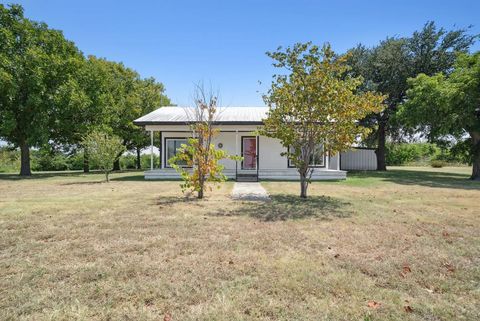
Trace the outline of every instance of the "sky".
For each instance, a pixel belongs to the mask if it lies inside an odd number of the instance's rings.
[[[31,0],[14,2],[23,5],[27,18],[47,23],[50,27],[62,30],[66,38],[74,42],[87,55],[94,55],[123,63],[139,72],[142,77],[154,77],[165,85],[167,95],[174,103],[182,106],[191,105],[194,83],[203,82],[218,92],[223,106],[263,106],[262,96],[267,90],[275,70],[265,52],[274,50],[279,46],[290,46],[297,42],[311,41],[319,45],[328,41],[336,52],[341,53],[360,43],[372,46],[389,36],[407,36],[422,28],[427,21],[435,21],[437,25],[447,29],[472,26],[471,33],[480,33],[480,1],[449,0],[423,1],[350,1],[262,0],[214,1],[74,1]],[[480,50],[479,42],[471,50]],[[13,2],[0,0],[4,4]]]

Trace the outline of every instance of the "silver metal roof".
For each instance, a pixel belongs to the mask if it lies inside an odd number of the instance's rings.
[[[158,109],[135,120],[134,123],[138,125],[151,125],[160,124],[164,125],[171,124],[186,124],[194,121],[194,115],[192,107],[165,106]],[[266,118],[269,108],[267,107],[219,107],[218,110],[215,122],[221,124],[262,124],[262,120]]]

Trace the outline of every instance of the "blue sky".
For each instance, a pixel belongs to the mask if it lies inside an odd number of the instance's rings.
[[[71,1],[32,0],[15,2],[24,5],[26,17],[45,22],[51,27],[63,30],[66,37],[74,42],[86,54],[90,54],[121,62],[136,70],[144,77],[152,76],[165,85],[167,94],[175,104],[190,105],[194,82],[203,81],[219,91],[224,106],[246,106],[263,105],[261,94],[266,91],[274,70],[265,52],[276,49],[279,45],[287,46],[297,42],[312,41],[318,45],[329,41],[336,52],[343,52],[359,42],[371,46],[388,36],[405,36],[421,28],[426,21],[432,20],[445,28],[473,26],[472,32],[480,33],[480,1],[341,1],[250,1]],[[478,42],[473,49],[480,50]],[[0,1],[7,4],[12,1]]]

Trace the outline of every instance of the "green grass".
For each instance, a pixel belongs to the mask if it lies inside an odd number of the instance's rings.
[[[0,173],[0,320],[162,320],[167,314],[174,320],[477,320],[480,315],[480,258],[479,213],[480,183],[468,181],[469,168],[396,168],[385,173],[350,173],[348,180],[336,182],[315,182],[309,187],[310,199],[297,199],[299,184],[295,182],[262,182],[273,198],[268,202],[234,201],[229,196],[234,182],[228,182],[213,190],[205,200],[184,199],[177,182],[143,180],[141,172],[127,172],[113,175],[111,184],[103,183],[103,175],[74,172],[38,174],[28,180]],[[379,302],[378,308],[368,307],[368,301]]]

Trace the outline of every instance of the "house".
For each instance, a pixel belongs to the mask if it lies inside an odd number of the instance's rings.
[[[216,148],[224,149],[228,154],[242,156],[244,160],[238,161],[227,159],[219,161],[225,166],[224,173],[229,179],[242,180],[275,179],[282,180],[298,180],[299,176],[297,170],[286,157],[281,155],[286,149],[279,140],[255,134],[255,132],[263,123],[268,111],[268,107],[227,107],[219,109],[215,124],[219,129],[219,133],[215,138],[213,142]],[[178,178],[179,174],[168,164],[168,160],[176,153],[176,149],[186,142],[188,138],[193,136],[190,126],[193,118],[189,107],[171,107],[160,108],[134,121],[134,124],[144,127],[146,131],[150,132],[151,142],[151,155],[154,151],[153,141],[155,136],[159,137],[160,144],[158,148],[160,156],[160,168],[154,168],[152,156],[150,170],[145,172],[145,179],[167,179]],[[329,155],[320,144],[311,162],[313,169],[312,180],[337,180],[346,178],[346,171],[340,169],[340,157],[336,155]]]

